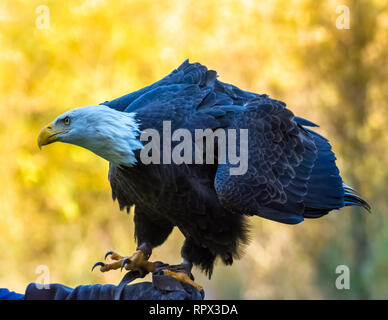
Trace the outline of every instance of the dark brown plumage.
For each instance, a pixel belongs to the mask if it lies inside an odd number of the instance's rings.
[[[335,157],[327,140],[308,128],[316,125],[304,119],[295,117],[283,102],[271,99],[267,96],[243,91],[234,86],[216,80],[216,73],[197,63],[192,64],[187,61],[166,77],[150,86],[112,101],[102,103],[121,112],[134,112],[142,130],[149,128],[158,130],[162,136],[162,120],[171,120],[172,129],[185,128],[192,132],[196,129],[249,129],[248,170],[244,175],[229,175],[229,169],[234,166],[230,163],[223,164],[183,165],[144,164],[139,161],[134,167],[110,166],[109,177],[113,195],[122,209],[135,205],[135,236],[139,244],[147,244],[151,249],[163,243],[176,225],[187,239],[182,248],[182,257],[211,275],[215,259],[219,256],[225,264],[231,264],[239,255],[239,246],[247,242],[247,215],[254,215],[288,224],[300,223],[305,218],[315,218],[320,217],[335,209],[350,205],[358,205],[369,209],[369,205],[350,188],[343,184],[335,163]]]

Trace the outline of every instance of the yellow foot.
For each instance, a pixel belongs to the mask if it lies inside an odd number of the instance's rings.
[[[167,270],[163,270],[163,272],[165,276],[169,276],[174,278],[181,282],[187,283],[191,285],[197,289],[199,291],[203,290],[202,286],[201,286],[193,281],[186,273],[182,272],[176,272],[166,269]]]
[[[141,250],[137,250],[131,257],[124,257],[114,252],[110,251],[105,254],[105,260],[109,255],[113,261],[114,260],[116,261],[109,263],[97,262],[92,268],[92,272],[95,267],[100,266],[100,272],[106,272],[110,270],[123,269],[134,271],[139,271],[145,275],[149,272],[155,272],[155,263],[149,262],[145,255]]]

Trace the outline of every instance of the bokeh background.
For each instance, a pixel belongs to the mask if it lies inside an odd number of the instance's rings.
[[[196,280],[206,288],[207,298],[246,299],[388,299],[388,220],[387,215],[388,161],[388,138],[386,126],[388,119],[388,13],[386,0],[278,0],[268,1],[238,0],[210,1],[206,0],[56,1],[34,1],[1,0],[0,8],[0,285],[23,293],[27,284],[39,280],[39,265],[47,266],[51,281],[73,286],[92,283],[118,283],[123,274],[119,272],[102,273],[89,270],[110,249],[129,254],[135,249],[132,216],[119,211],[117,203],[112,202],[107,175],[108,163],[86,150],[71,145],[53,144],[39,151],[36,140],[40,128],[62,112],[75,107],[103,102],[141,88],[165,76],[187,58],[218,71],[222,81],[285,101],[294,113],[319,124],[318,132],[329,138],[337,155],[339,167],[346,183],[357,189],[371,203],[373,214],[347,208],[318,220],[308,220],[297,226],[284,225],[259,218],[252,218],[251,244],[246,248],[244,258],[228,268],[218,264],[210,282],[195,269]],[[165,244],[154,250],[153,260],[180,263],[179,253],[184,237],[175,229]],[[335,285],[337,265],[347,265],[350,271],[350,290],[338,290]],[[335,22],[343,12],[336,11],[339,5],[347,5],[350,13],[350,29],[338,29]]]

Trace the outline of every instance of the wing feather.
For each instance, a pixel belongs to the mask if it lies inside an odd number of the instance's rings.
[[[226,208],[232,211],[249,215],[258,215],[273,220],[286,223],[297,223],[302,221],[305,207],[304,198],[308,191],[307,185],[317,156],[317,149],[314,142],[307,131],[301,128],[299,124],[295,121],[292,112],[286,109],[284,103],[264,97],[251,100],[246,106],[246,112],[242,113],[233,124],[235,128],[247,128],[249,133],[248,168],[246,175],[229,175],[230,164],[219,164],[215,180],[215,188],[220,201]]]

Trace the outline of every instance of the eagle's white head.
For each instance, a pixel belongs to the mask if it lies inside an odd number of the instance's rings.
[[[116,165],[132,166],[137,162],[134,154],[134,150],[144,148],[141,142],[138,138],[140,133],[139,124],[135,118],[135,113],[128,113],[117,111],[104,105],[91,105],[71,110],[57,117],[54,121],[43,128],[38,137],[38,143],[39,147],[58,141],[77,145],[87,149]]]

